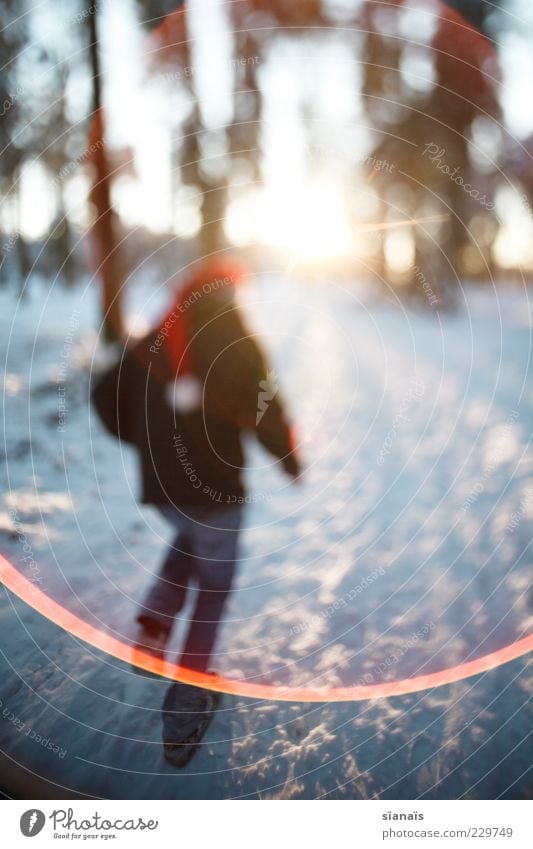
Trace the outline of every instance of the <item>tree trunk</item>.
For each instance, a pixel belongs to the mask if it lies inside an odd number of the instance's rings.
[[[94,169],[94,180],[91,190],[91,200],[95,209],[95,219],[92,228],[93,241],[95,248],[96,267],[101,279],[102,307],[102,325],[104,341],[111,343],[122,338],[124,334],[124,327],[122,307],[122,297],[123,277],[116,234],[116,217],[111,205],[111,177],[105,142],[105,124],[101,93],[100,65],[98,52],[97,9],[95,4],[92,14],[88,16],[90,37],[90,50],[93,84],[93,107],[94,117],[89,140],[89,150]]]

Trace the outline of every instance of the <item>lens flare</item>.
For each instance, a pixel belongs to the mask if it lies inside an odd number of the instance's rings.
[[[425,675],[384,683],[330,688],[286,687],[227,679],[221,676],[198,672],[152,656],[84,621],[48,596],[0,555],[0,580],[4,586],[49,620],[73,636],[119,660],[161,677],[197,686],[214,691],[244,697],[276,701],[325,702],[358,701],[396,696],[417,692],[453,683],[490,670],[524,655],[533,649],[533,634],[491,653],[462,664]]]

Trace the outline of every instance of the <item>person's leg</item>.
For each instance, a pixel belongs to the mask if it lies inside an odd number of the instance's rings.
[[[185,601],[189,581],[194,568],[194,556],[191,549],[191,538],[185,525],[180,522],[179,514],[175,510],[176,516],[169,512],[164,514],[179,531],[168,551],[155,581],[150,588],[140,608],[137,621],[147,629],[164,630],[168,635],[172,627],[175,615],[181,610]]]
[[[239,528],[241,519],[241,509],[237,507],[199,512],[188,527],[190,531],[193,552],[196,557],[195,571],[198,581],[198,596],[180,661],[181,665],[201,671],[207,671],[214,646],[224,607],[231,591],[235,569]]]

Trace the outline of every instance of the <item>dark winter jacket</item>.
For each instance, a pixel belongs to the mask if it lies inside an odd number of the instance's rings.
[[[245,494],[241,474],[244,464],[242,438],[243,432],[252,432],[269,452],[279,459],[287,474],[297,476],[300,470],[290,431],[277,390],[275,374],[270,374],[259,346],[243,323],[235,301],[226,294],[199,298],[180,314],[176,326],[187,329],[186,379],[196,379],[198,402],[192,410],[182,403],[176,407],[169,398],[176,374],[183,382],[182,363],[173,362],[167,345],[161,345],[160,330],[156,330],[125,352],[121,360],[95,384],[92,394],[93,402],[104,425],[116,437],[135,446],[140,460],[143,502],[159,505],[171,503],[177,505],[207,504],[220,506],[243,502]]]

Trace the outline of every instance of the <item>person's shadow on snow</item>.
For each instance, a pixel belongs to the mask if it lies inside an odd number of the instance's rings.
[[[182,768],[190,761],[203,737],[212,719],[220,699],[220,694],[182,683],[177,683],[170,686],[165,696],[162,708],[163,736],[163,747],[165,759],[175,767]]]

